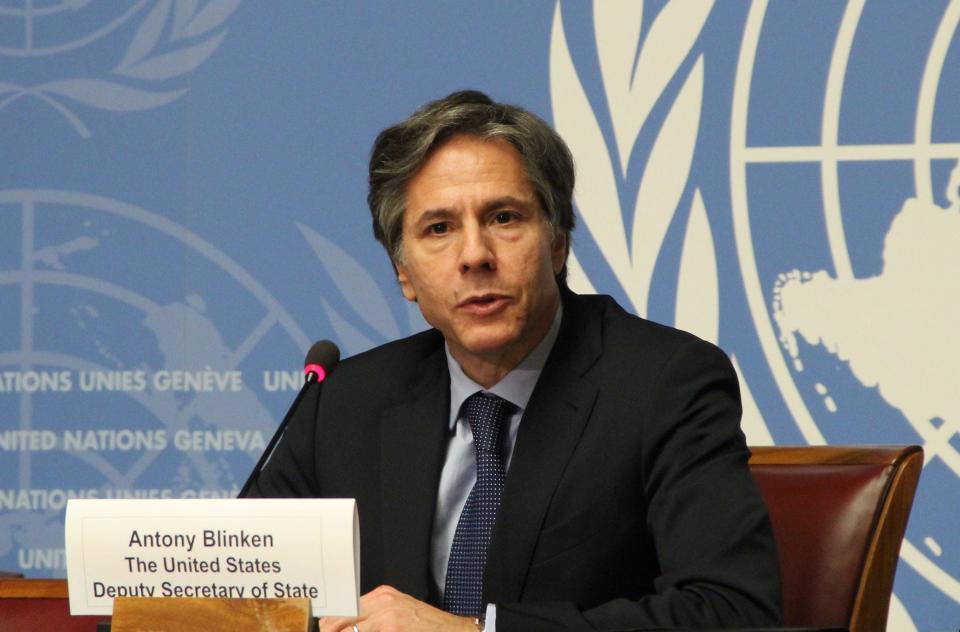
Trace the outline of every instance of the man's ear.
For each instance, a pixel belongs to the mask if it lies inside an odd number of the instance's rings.
[[[394,266],[401,289],[404,296],[408,301],[416,302],[416,293],[411,282],[404,264],[398,262],[394,262]]]
[[[554,275],[558,275],[566,263],[569,251],[569,245],[568,234],[564,233],[560,233],[554,238],[551,251],[551,258]]]

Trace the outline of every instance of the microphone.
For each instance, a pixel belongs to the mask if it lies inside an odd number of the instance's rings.
[[[336,344],[328,340],[321,340],[314,343],[308,351],[304,362],[305,382],[254,468],[237,497],[244,499],[272,454],[277,444],[284,433],[286,428],[307,392],[315,385],[320,385],[335,368],[340,360],[340,352]]]
[[[340,359],[340,352],[336,344],[328,340],[321,340],[314,343],[308,351],[305,358],[304,365],[304,369],[307,383],[318,382],[322,382],[334,369],[337,365]]]

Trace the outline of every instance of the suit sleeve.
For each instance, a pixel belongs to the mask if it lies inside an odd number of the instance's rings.
[[[498,632],[548,630],[630,630],[675,627],[679,628],[779,625],[781,608],[779,562],[766,508],[746,465],[750,454],[739,426],[741,408],[736,375],[726,355],[714,346],[692,338],[680,346],[664,364],[656,380],[648,411],[638,411],[643,429],[642,453],[635,456],[642,463],[643,493],[648,510],[645,524],[660,566],[654,582],[654,593],[635,599],[616,599],[587,609],[572,603],[531,603],[497,604],[496,625]]]

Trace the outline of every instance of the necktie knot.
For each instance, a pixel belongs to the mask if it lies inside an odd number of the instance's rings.
[[[486,395],[479,392],[470,396],[464,403],[464,415],[469,423],[472,431],[475,450],[479,453],[494,453],[499,454],[500,450],[503,422],[511,403],[495,395]]]

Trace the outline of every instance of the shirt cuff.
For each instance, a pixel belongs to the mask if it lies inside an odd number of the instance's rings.
[[[488,604],[486,608],[485,617],[485,623],[484,632],[495,632],[496,626],[496,608],[495,604]]]

